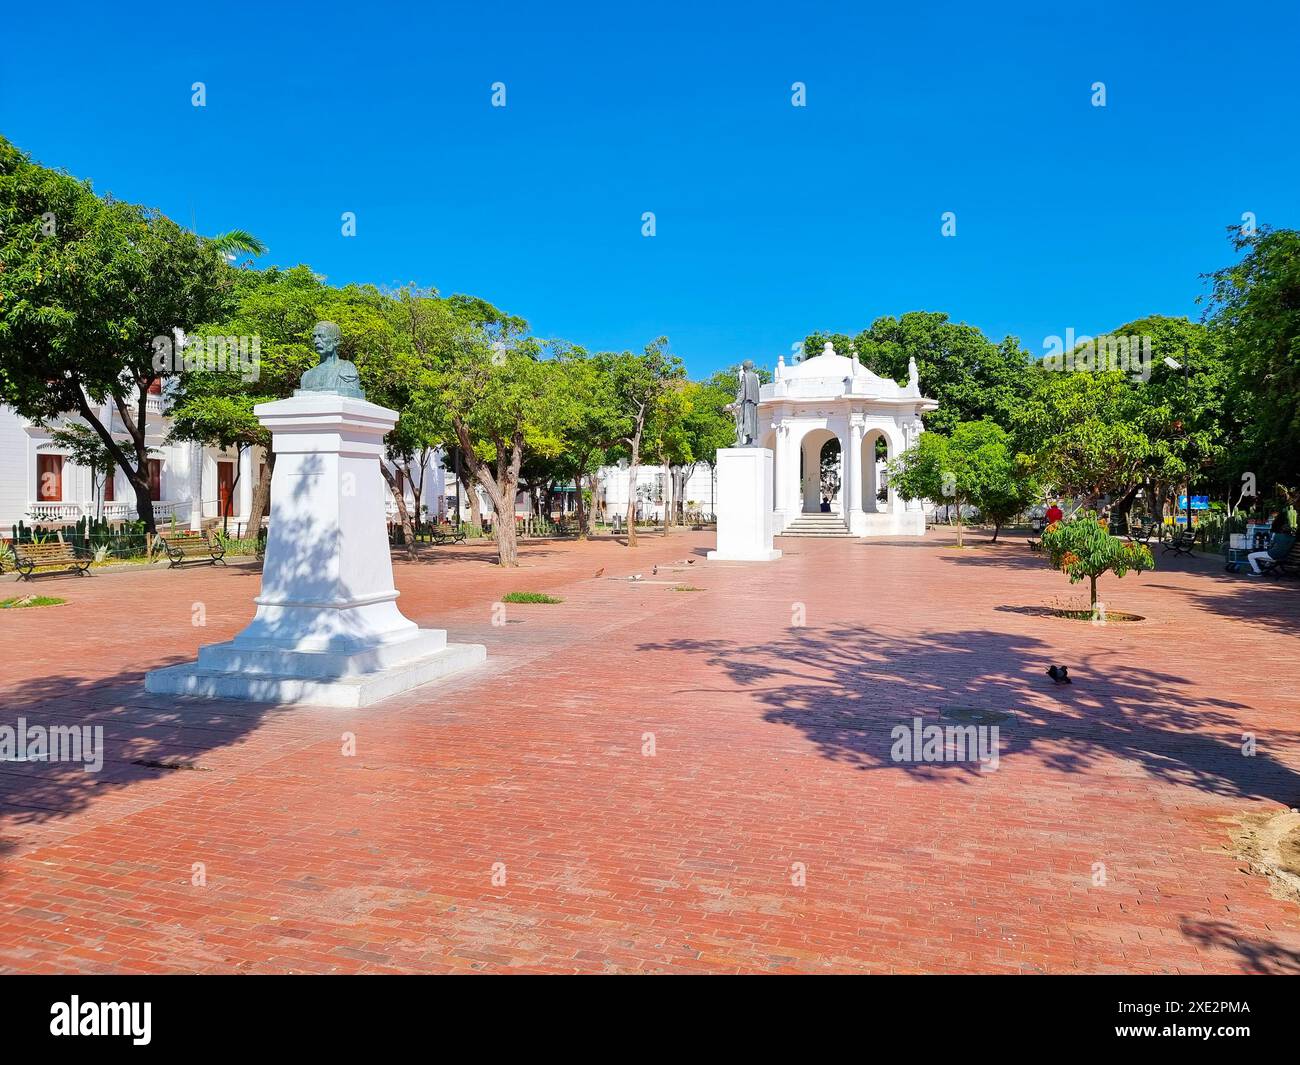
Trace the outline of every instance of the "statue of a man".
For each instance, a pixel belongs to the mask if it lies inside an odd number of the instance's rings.
[[[312,339],[313,346],[320,357],[319,363],[304,373],[296,394],[325,393],[361,399],[366,399],[359,382],[359,375],[356,367],[352,362],[338,358],[338,349],[341,338],[341,328],[333,322],[323,321],[317,323],[313,330]]]
[[[745,360],[738,376],[738,388],[735,401],[729,406],[736,421],[736,447],[757,447],[758,427],[757,411],[760,393],[760,383],[757,375],[754,371],[752,360]]]

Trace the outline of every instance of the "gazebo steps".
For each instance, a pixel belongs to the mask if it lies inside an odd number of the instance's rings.
[[[793,537],[840,538],[853,538],[853,534],[845,527],[842,516],[834,513],[804,513],[794,520],[778,535]]]

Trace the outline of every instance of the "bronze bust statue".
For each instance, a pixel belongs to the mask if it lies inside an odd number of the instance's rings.
[[[317,322],[313,330],[312,339],[313,346],[320,357],[318,364],[305,372],[301,379],[299,388],[294,394],[326,393],[361,399],[366,399],[360,384],[357,368],[352,362],[338,358],[338,348],[341,338],[341,330],[337,324],[327,321]]]

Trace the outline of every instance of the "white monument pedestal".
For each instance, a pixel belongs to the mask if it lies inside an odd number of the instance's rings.
[[[146,691],[274,703],[308,703],[346,707],[365,706],[486,660],[485,646],[447,643],[445,630],[420,629],[398,610],[383,505],[388,492],[380,470],[384,437],[398,419],[394,412],[364,400],[324,393],[305,393],[254,408],[260,422],[272,431],[276,461],[271,492],[274,504],[256,613],[251,623],[229,642],[201,647],[197,662],[148,672]]]
[[[717,495],[715,506],[717,521],[717,549],[708,553],[709,560],[768,561],[781,558],[781,551],[773,548],[774,521],[773,506],[773,452],[765,448],[726,448],[717,451]]]

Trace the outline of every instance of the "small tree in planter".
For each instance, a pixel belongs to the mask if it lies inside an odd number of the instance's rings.
[[[1058,521],[1049,525],[1042,535],[1042,546],[1052,566],[1067,574],[1072,584],[1086,578],[1090,580],[1090,605],[1093,616],[1097,616],[1097,579],[1104,574],[1112,571],[1118,578],[1131,571],[1138,572],[1154,569],[1154,558],[1145,545],[1111,536],[1105,523],[1092,511],[1081,511],[1071,521]]]

